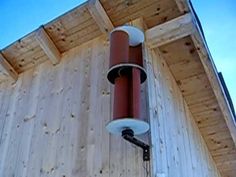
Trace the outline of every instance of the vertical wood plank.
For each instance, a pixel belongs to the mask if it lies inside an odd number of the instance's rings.
[[[152,149],[153,167],[152,172],[156,175],[162,174],[169,177],[174,176],[184,177],[205,176],[218,176],[218,171],[208,151],[194,120],[172,75],[167,65],[158,52],[158,50],[154,51],[146,50],[152,54],[146,64],[148,76],[148,80],[149,104],[150,104],[149,109],[151,128],[152,144]],[[163,137],[164,141],[159,141]],[[165,150],[161,150],[163,146]],[[163,158],[165,159],[165,163],[163,162]],[[212,171],[207,169],[215,169]],[[164,152],[164,155],[161,153]]]
[[[109,62],[109,46],[104,35],[63,54],[61,62],[55,66],[51,66],[49,61],[20,75],[16,84],[12,86],[8,83],[0,83],[0,97],[4,102],[0,102],[0,130],[1,134],[0,149],[0,176],[20,176],[50,177],[59,176],[63,177],[90,176],[104,177],[113,176],[130,176],[143,177],[147,175],[143,166],[142,155],[142,150],[124,141],[121,137],[111,135],[106,131],[105,126],[112,117],[113,88],[106,78]],[[147,81],[142,87],[142,101],[147,101],[147,105],[143,104],[144,109],[142,115],[150,116],[152,151],[152,171],[148,173],[152,176],[162,175],[169,177],[220,176],[188,108],[168,67],[158,52],[151,50],[144,46],[144,55],[145,65],[148,75]],[[140,137],[148,143],[148,134]]]

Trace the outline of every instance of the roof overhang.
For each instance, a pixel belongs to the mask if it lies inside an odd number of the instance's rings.
[[[233,176],[236,172],[236,150],[235,146],[236,142],[236,128],[234,118],[218,76],[217,71],[208,48],[198,19],[189,1],[185,0],[161,0],[157,1],[153,0],[147,1],[141,0],[137,1],[123,0],[118,1],[104,0],[90,0],[36,30],[15,42],[1,51],[0,58],[0,82],[9,78],[16,80],[19,74],[50,59],[53,65],[59,63],[63,54],[69,50],[86,42],[102,35],[107,34],[115,27],[129,22],[138,18],[142,18],[145,28],[146,42],[148,47],[163,57],[168,65],[182,93],[189,108],[193,115],[211,154],[223,176]]]

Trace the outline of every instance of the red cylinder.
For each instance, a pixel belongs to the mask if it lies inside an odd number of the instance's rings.
[[[110,42],[110,67],[111,67],[118,64],[124,63],[128,63],[129,53],[129,37],[127,33],[126,32],[117,30],[118,31],[114,31],[111,33]]]
[[[113,114],[113,120],[107,124],[107,128],[109,132],[116,134],[121,134],[123,130],[127,129],[131,129],[135,134],[140,134],[145,132],[149,129],[149,125],[145,121],[141,120],[141,85],[146,79],[146,73],[143,67],[142,48],[142,33],[133,27],[120,27],[111,33],[110,42],[110,68],[107,75],[108,80],[114,85],[114,91]],[[134,43],[134,41],[136,45],[130,45],[129,47],[129,42]],[[136,40],[140,41],[138,44]]]
[[[143,67],[143,63],[142,50],[142,44],[140,44],[134,47],[132,46],[129,47],[129,63],[136,64],[142,67]]]
[[[132,70],[129,75],[124,75],[120,76],[115,79],[114,100],[113,109],[114,109],[113,113],[113,117],[114,119],[125,118],[130,118],[139,119],[140,117],[140,102],[141,98],[140,94],[141,94],[140,74],[140,70],[137,68],[132,68]]]
[[[117,77],[115,80],[114,96],[113,113],[113,119],[126,118],[129,116],[129,89],[130,91],[129,84],[129,80],[128,76],[124,75],[123,76]]]
[[[132,83],[130,90],[129,88],[130,95],[129,97],[131,105],[130,109],[130,113],[134,118],[139,119],[140,117],[141,98],[141,87],[140,74],[140,70],[137,68],[132,68],[132,76],[131,85]]]

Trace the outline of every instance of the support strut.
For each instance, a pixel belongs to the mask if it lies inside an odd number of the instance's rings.
[[[122,137],[127,141],[143,149],[143,161],[149,161],[150,159],[150,146],[146,144],[140,140],[134,137],[134,132],[130,129],[126,129],[122,131]]]

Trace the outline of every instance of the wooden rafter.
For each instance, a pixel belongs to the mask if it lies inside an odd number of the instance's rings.
[[[144,31],[148,28],[147,27],[146,23],[145,23],[143,18],[141,17],[136,19],[135,19],[127,23],[127,25],[135,26],[136,27],[143,31]]]
[[[195,30],[195,28],[192,21],[192,17],[190,13],[188,13],[186,14],[181,16],[162,24],[156,26],[146,31],[145,36],[146,34],[146,39],[147,43],[150,48],[155,48],[174,41],[184,37],[192,34]]]
[[[3,55],[0,53],[0,71],[1,71],[11,78],[15,81],[17,80],[18,76],[18,74],[15,70]]]
[[[178,8],[179,9],[181,13],[185,13],[189,12],[188,1],[189,0],[175,0],[176,4],[177,4]]]
[[[106,12],[99,1],[100,0],[89,0],[88,5],[88,9],[91,15],[95,21],[98,25],[100,29],[103,33],[107,33],[111,31],[114,27],[111,21]]]
[[[59,63],[60,61],[61,56],[60,52],[55,45],[43,27],[40,27],[36,33],[35,36],[39,44],[48,57],[49,59],[54,65]]]

